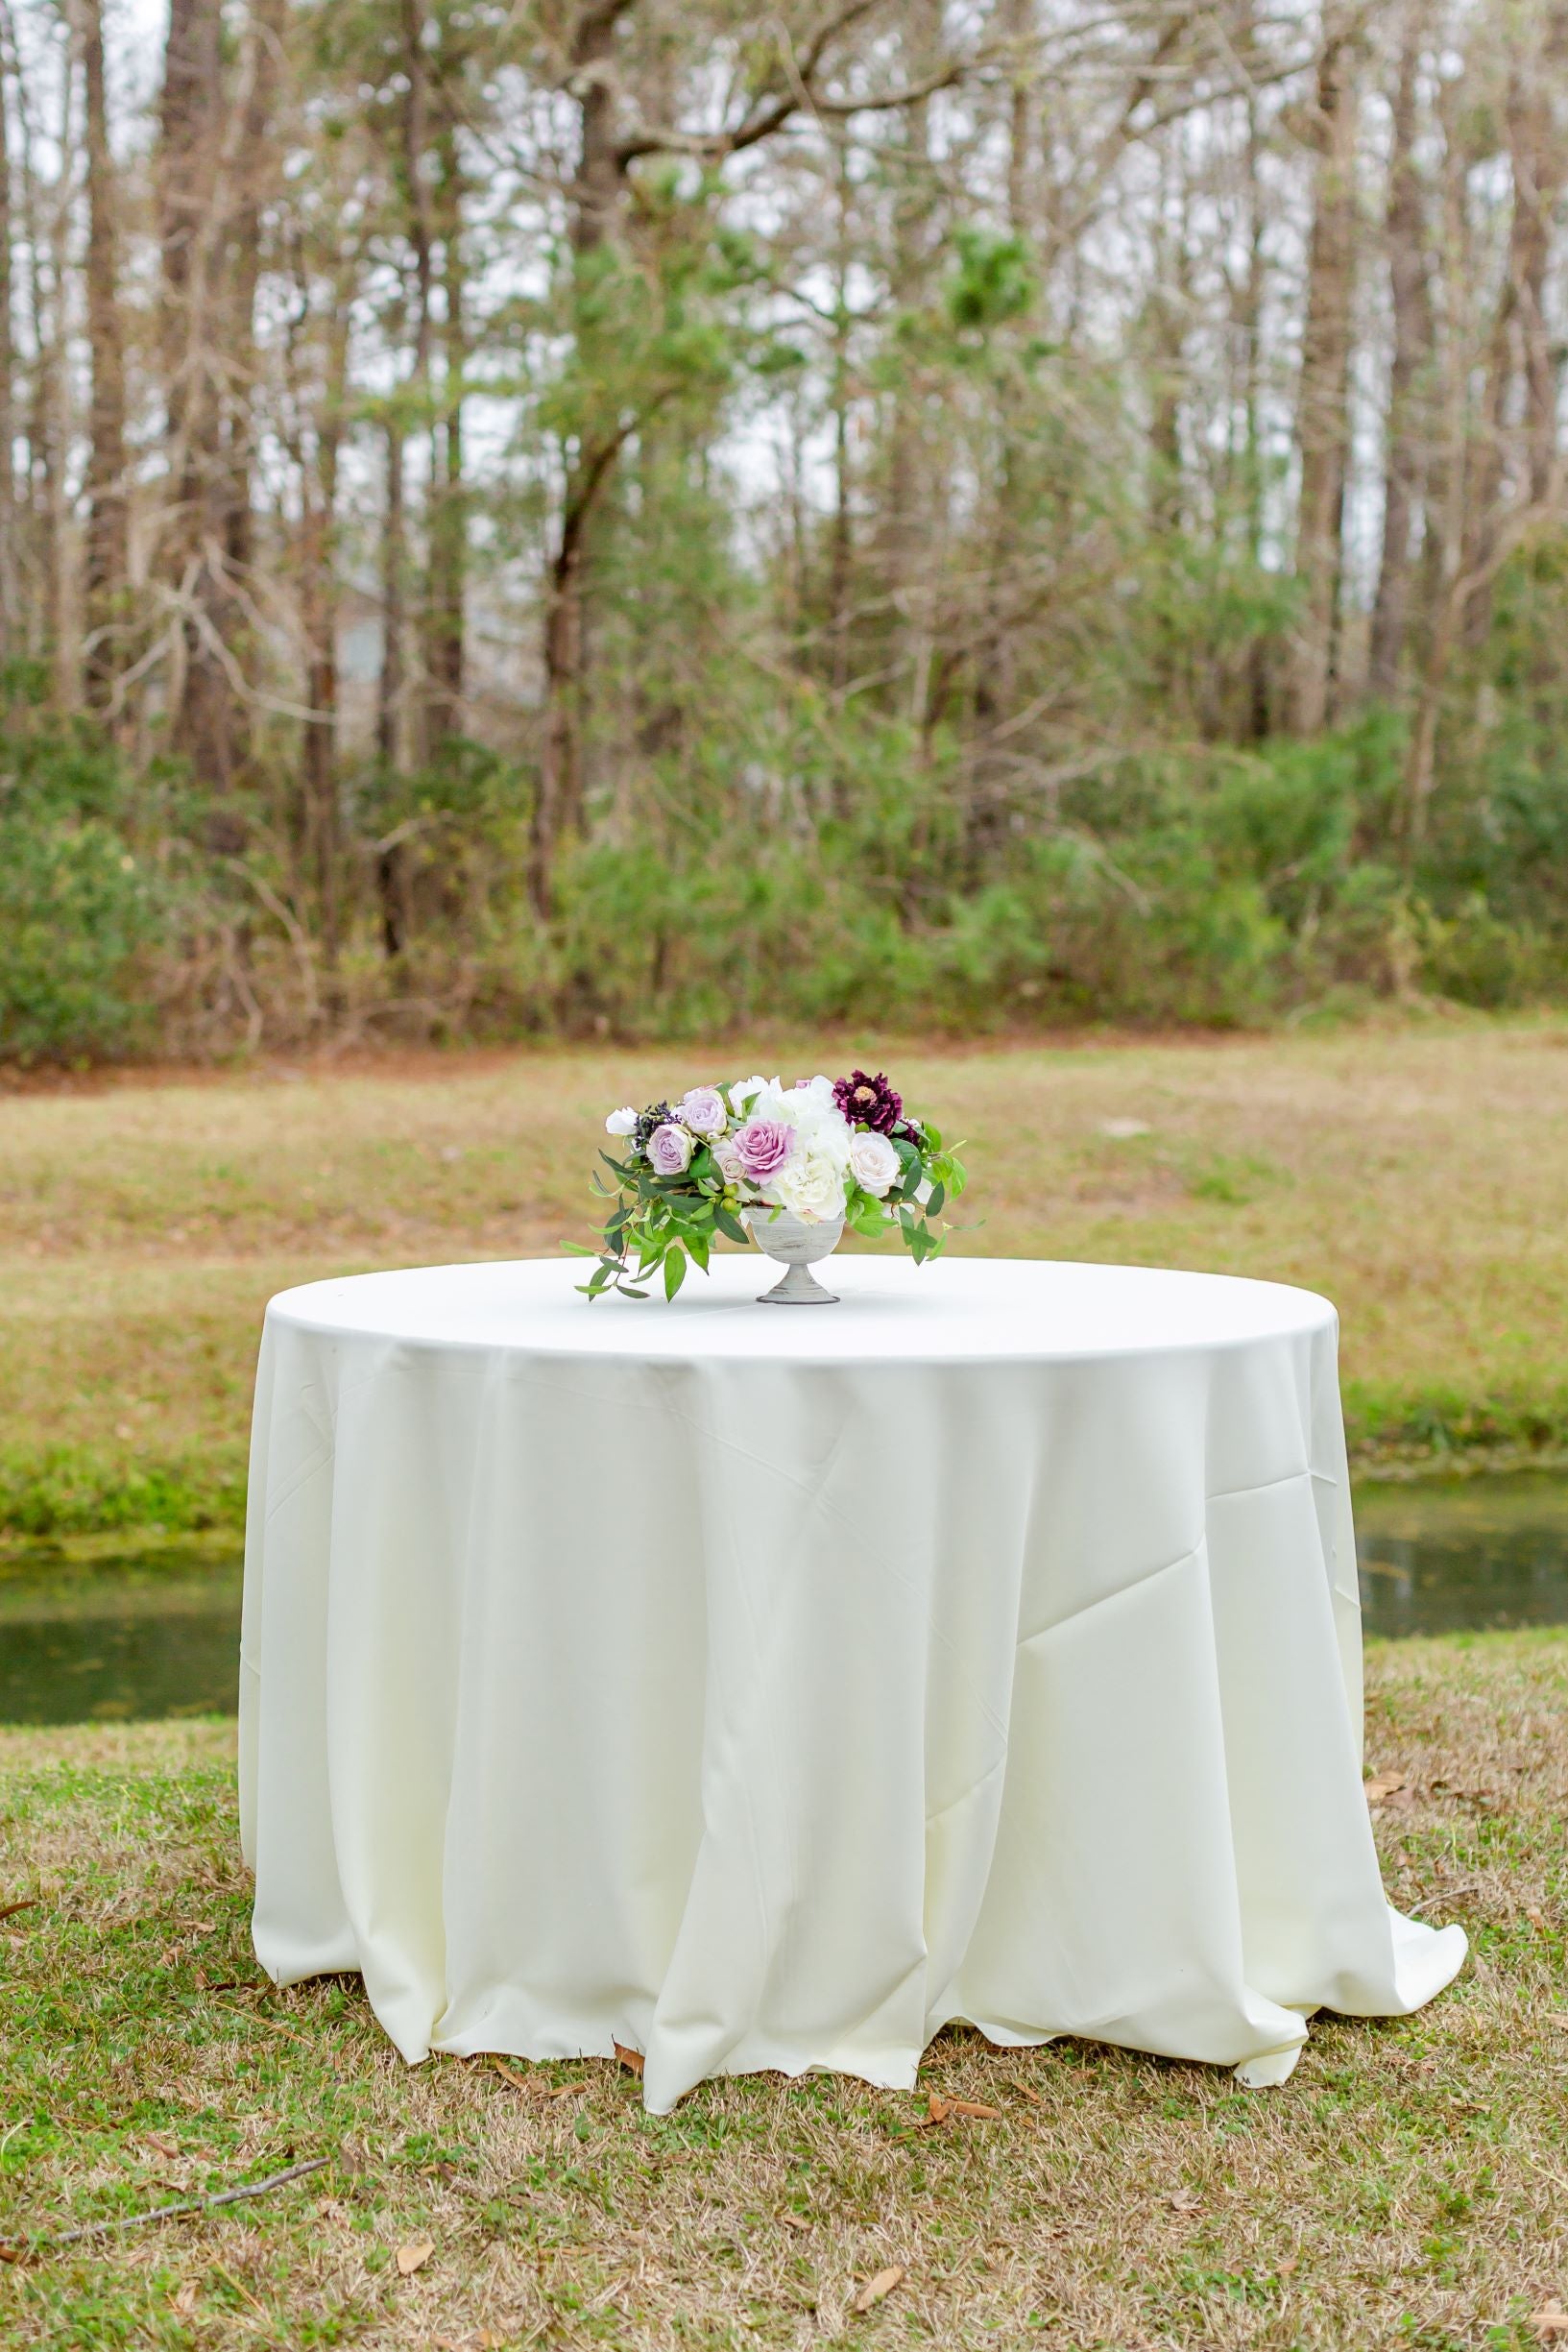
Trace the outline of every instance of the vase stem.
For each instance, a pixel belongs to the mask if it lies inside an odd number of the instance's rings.
[[[760,1295],[760,1303],[837,1303],[837,1297],[819,1284],[808,1266],[796,1264],[788,1267],[780,1282],[770,1290]]]

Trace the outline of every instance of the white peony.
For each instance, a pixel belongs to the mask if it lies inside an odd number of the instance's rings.
[[[775,1120],[799,1131],[805,1148],[830,1162],[841,1175],[849,1169],[854,1131],[832,1099],[832,1081],[822,1077],[786,1089],[780,1086],[777,1079],[764,1085],[751,1103],[750,1115]]]
[[[744,1116],[758,1096],[783,1093],[778,1077],[770,1081],[755,1074],[751,1079],[733,1082],[728,1089],[732,1106],[736,1116]]]
[[[844,1171],[835,1158],[808,1144],[798,1149],[768,1184],[769,1195],[783,1207],[807,1223],[829,1222],[843,1215],[845,1204]]]
[[[856,1132],[852,1138],[849,1160],[850,1170],[856,1181],[862,1189],[878,1198],[883,1197],[902,1175],[902,1161],[891,1142],[883,1135],[875,1131]]]
[[[611,1112],[605,1122],[605,1131],[612,1136],[628,1136],[635,1132],[638,1121],[638,1112],[629,1105]]]

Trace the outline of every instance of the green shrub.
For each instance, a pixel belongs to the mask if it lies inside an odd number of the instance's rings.
[[[0,1059],[74,1061],[120,1055],[156,1040],[156,1019],[144,986],[146,958],[161,934],[160,890],[130,839],[130,787],[111,752],[84,730],[14,727],[0,750]]]

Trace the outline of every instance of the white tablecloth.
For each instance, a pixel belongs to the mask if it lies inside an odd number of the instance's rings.
[[[1360,1627],[1332,1307],[1304,1291],[1222,1277],[1036,1262],[836,1257],[837,1307],[784,1309],[754,1303],[775,1271],[749,1253],[690,1278],[676,1305],[580,1298],[574,1262],[466,1265],[323,1282],[281,1295],[268,1309],[255,1407],[243,1637],[240,1782],[258,1958],[278,1982],[352,1969],[398,2049],[556,2057],[639,2048],[655,2111],[719,2072],[824,2067],[909,2087],[925,2044],[953,2018],[1011,2046],[1070,2034],[1237,2068],[1249,2083],[1283,2080],[1319,2005],[1359,2016],[1407,2013],[1455,1976],[1465,1942],[1387,1907],[1361,1782]]]

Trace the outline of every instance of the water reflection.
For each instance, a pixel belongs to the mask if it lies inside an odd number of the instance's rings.
[[[235,1708],[241,1572],[235,1548],[208,1543],[171,1545],[132,1555],[0,1554],[0,1722],[41,1724],[232,1712]],[[1359,1488],[1356,1501],[1363,1621],[1370,1634],[1387,1636],[1568,1623],[1568,1477],[1525,1476]]]
[[[241,1580],[240,1560],[231,1545],[173,1545],[130,1556],[71,1557],[41,1551],[0,1557],[0,1722],[34,1724],[158,1718],[187,1713],[232,1713],[235,1708]]]
[[[1523,1473],[1505,1477],[1360,1487],[1357,1495],[1357,1534],[1363,1623],[1368,1633],[1389,1637],[1568,1623],[1568,1478]]]

